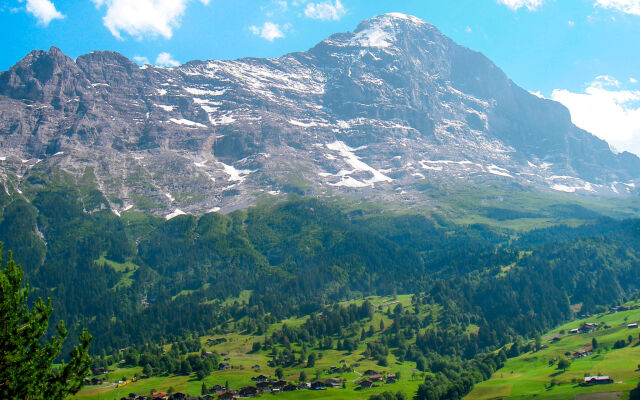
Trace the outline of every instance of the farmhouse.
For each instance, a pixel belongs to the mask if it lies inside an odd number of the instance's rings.
[[[360,388],[369,388],[373,386],[373,382],[371,380],[367,379],[366,379],[359,382]]]
[[[627,325],[627,327],[630,329],[637,329],[638,327],[638,323],[632,323]]]
[[[602,384],[610,384],[614,383],[614,380],[609,376],[589,376],[584,378],[584,382],[583,385],[587,385],[587,386],[591,385]]]

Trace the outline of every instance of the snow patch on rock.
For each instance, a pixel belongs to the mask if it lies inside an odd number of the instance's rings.
[[[184,119],[179,119],[171,118],[169,121],[179,125],[182,125],[197,128],[207,128],[207,126],[203,124],[195,122],[190,120]]]
[[[175,211],[165,216],[166,220],[169,220],[181,215],[185,215],[187,214],[183,211],[179,209],[176,209]]]

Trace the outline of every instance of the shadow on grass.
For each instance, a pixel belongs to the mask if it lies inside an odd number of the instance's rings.
[[[640,383],[639,386],[632,390],[631,390],[629,399],[632,400],[640,400]]]
[[[549,377],[556,377],[566,372],[565,370],[561,370],[549,375]]]

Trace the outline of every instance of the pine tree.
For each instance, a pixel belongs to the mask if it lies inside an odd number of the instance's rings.
[[[85,329],[79,337],[80,344],[74,348],[70,355],[70,361],[54,368],[53,363],[60,353],[68,332],[62,322],[56,328],[57,334],[48,341],[40,340],[47,331],[50,317],[53,311],[50,298],[46,302],[41,299],[34,303],[31,310],[28,306],[29,285],[22,287],[23,273],[22,266],[15,264],[10,253],[7,265],[0,268],[0,398],[13,399],[64,399],[80,390],[91,365],[91,360],[88,354],[88,347],[92,337]],[[0,266],[4,265],[0,256]]]

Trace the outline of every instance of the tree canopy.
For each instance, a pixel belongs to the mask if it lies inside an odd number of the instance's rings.
[[[53,310],[50,298],[46,302],[40,298],[30,308],[28,304],[29,286],[22,286],[23,274],[22,267],[14,262],[9,252],[9,259],[5,266],[0,257],[0,323],[0,398],[41,399],[63,399],[78,392],[91,365],[91,360],[88,354],[88,347],[92,337],[85,329],[80,336],[79,343],[70,354],[70,361],[66,363],[54,364],[61,351],[63,343],[68,333],[63,323],[56,325],[57,334],[47,340],[43,337],[46,333]]]

